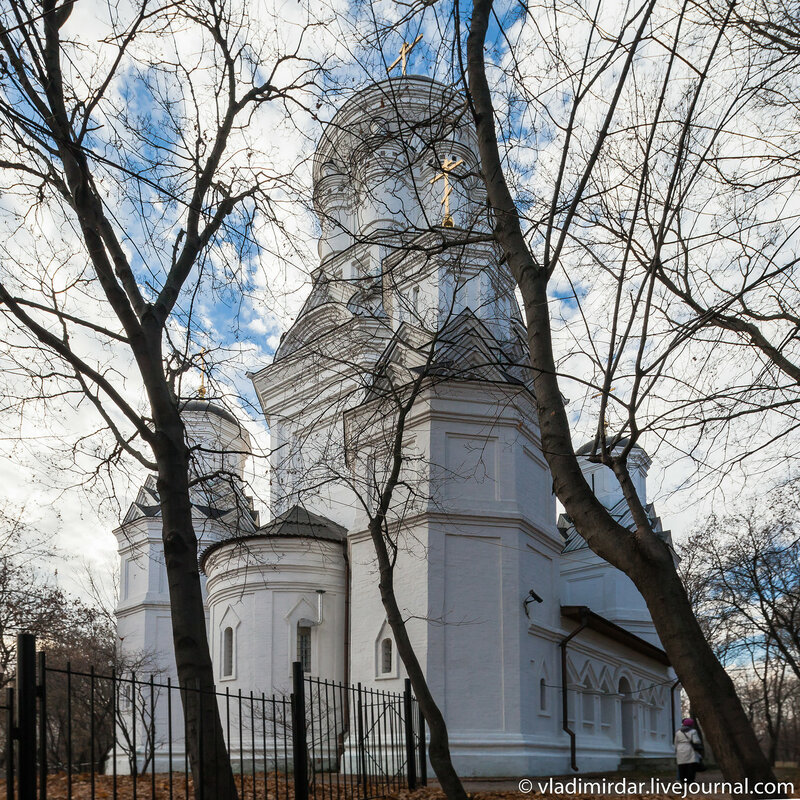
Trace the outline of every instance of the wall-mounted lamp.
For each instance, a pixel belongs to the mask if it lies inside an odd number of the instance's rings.
[[[542,603],[544,599],[538,595],[533,589],[530,589],[528,595],[523,602],[523,605],[526,616],[530,619],[529,611],[528,607],[531,602],[535,602]]]

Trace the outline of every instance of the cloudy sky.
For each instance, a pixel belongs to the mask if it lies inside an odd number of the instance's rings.
[[[287,91],[254,111],[232,135],[219,177],[232,191],[257,175],[264,191],[225,227],[197,271],[199,291],[183,296],[169,334],[180,350],[193,357],[206,347],[214,389],[239,413],[263,448],[270,446],[246,372],[267,364],[310,289],[319,229],[310,198],[310,159],[323,126],[350,92],[383,75],[403,39],[424,35],[408,70],[453,82],[453,6],[445,4],[376,3],[355,9],[345,2],[312,5],[264,0],[231,5],[231,39],[237,47],[237,79],[243,88],[264,80]],[[598,214],[624,223],[630,214],[634,183],[625,166],[636,160],[643,139],[633,133],[656,101],[666,70],[663,42],[677,35],[677,17],[666,2],[637,67],[637,80],[624,96],[615,136],[593,186],[607,200],[585,207],[552,284],[552,312],[561,366],[576,379],[563,381],[579,445],[596,431],[601,405],[593,389],[610,354],[619,354],[611,406],[630,395],[638,345],[647,338],[646,356],[666,366],[639,409],[647,431],[642,442],[654,457],[649,489],[667,526],[680,538],[698,518],[741,494],[789,476],[794,468],[785,438],[760,450],[758,459],[731,464],[732,456],[784,434],[787,418],[747,419],[735,430],[680,429],[677,421],[698,413],[697,396],[762,380],[773,403],[763,362],[718,349],[711,365],[709,343],[658,350],[686,313],[665,300],[646,322],[633,298],[644,284],[642,265],[633,264],[624,281],[604,265],[621,263],[620,234],[598,225]],[[130,47],[93,112],[87,145],[125,250],[146,295],[158,290],[187,204],[186,164],[193,146],[206,153],[220,111],[218,53],[206,32],[184,19],[161,28],[153,24]],[[1,479],[5,498],[66,554],[58,572],[79,592],[81,563],[85,558],[102,576],[114,569],[116,542],[111,533],[145,475],[144,467],[127,457],[106,466],[110,438],[57,362],[41,356],[23,333],[8,325],[4,332]],[[566,125],[572,117],[577,143],[570,144],[562,196],[581,173],[619,70],[616,57],[591,85],[579,69],[597,67],[610,52],[609,36],[594,39],[582,4],[564,3],[561,17],[545,6],[521,17],[515,4],[500,5],[488,55],[510,178],[530,227],[533,251],[542,246],[541,225],[561,167]],[[699,95],[698,130],[725,129],[709,143],[698,132],[693,153],[714,146],[714,168],[696,174],[682,224],[691,228],[690,260],[704,268],[716,297],[742,280],[741,250],[754,260],[754,237],[770,241],[772,263],[792,257],[799,195],[789,181],[749,195],[717,180],[718,166],[735,158],[739,170],[768,169],[769,154],[789,145],[765,125],[793,115],[743,96],[734,116],[729,98],[741,90],[741,53],[734,36],[724,42],[712,83]],[[17,292],[57,297],[65,312],[114,328],[115,322],[90,277],[74,218],[59,199],[5,177],[1,195],[3,280]],[[134,6],[122,2],[109,17],[109,5],[98,0],[78,0],[62,34],[69,43],[64,69],[77,97],[89,98],[109,69]],[[72,344],[110,376],[130,403],[144,409],[144,393],[124,345],[75,329]],[[689,58],[673,66],[666,102],[676,114],[687,107],[698,65],[709,60],[709,31],[697,20],[684,22]],[[600,3],[599,29],[633,31],[636,10],[621,2]],[[653,161],[654,188],[670,174],[670,144],[681,128],[659,128],[660,158]],[[252,478],[263,507],[268,493],[264,459],[254,462]],[[624,343],[610,336],[615,308],[631,323]],[[182,377],[181,393],[191,397],[201,378],[197,368]],[[6,101],[33,115],[8,81],[2,85]],[[720,409],[746,395],[733,391],[717,401]],[[754,125],[763,132],[757,145],[746,145]],[[733,232],[727,220],[737,214],[741,223]],[[44,385],[48,399],[33,400]]]

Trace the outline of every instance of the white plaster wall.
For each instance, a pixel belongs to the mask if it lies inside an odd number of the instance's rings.
[[[405,249],[401,247],[387,256],[381,271],[384,307],[395,330],[406,321],[430,331],[444,328],[459,314],[468,307],[501,342],[512,338],[511,321],[521,319],[514,295],[514,286],[510,275],[497,269],[499,253],[489,244],[473,245],[465,251],[460,248],[456,255],[446,252],[433,258],[425,252],[426,247],[434,248],[441,243],[441,236],[435,233],[422,234],[417,241],[418,248]]]
[[[576,759],[580,772],[616,770],[623,755],[656,758],[668,758],[672,756],[671,734],[670,688],[675,679],[674,672],[661,664],[633,653],[625,647],[588,630],[578,634],[568,645],[567,658],[568,667],[569,725],[576,734]],[[542,715],[539,703],[533,703],[531,709],[551,722],[548,728],[562,747],[568,749],[568,739],[562,728],[560,652],[554,641],[552,655],[557,671],[554,679],[548,675],[548,683],[552,685],[548,699],[553,701],[553,714]],[[531,770],[571,772],[566,749],[561,756],[560,768],[554,770],[555,762],[541,752],[532,753]],[[633,720],[633,750],[625,754],[623,746],[623,703],[629,704]],[[620,682],[623,678],[629,682],[631,691],[626,694],[619,694]]]
[[[561,567],[562,599],[564,605],[587,605],[595,612],[661,648],[661,646],[644,599],[631,580],[623,573],[586,548],[563,554]]]
[[[294,505],[299,504],[348,528],[353,525],[358,504],[354,492],[336,477],[350,474],[344,445],[342,418],[346,411],[361,400],[366,379],[381,350],[374,347],[388,333],[371,320],[349,318],[343,328],[329,328],[320,333],[299,353],[279,360],[254,375],[253,381],[270,428],[272,454],[270,459],[272,512],[276,516]]]
[[[124,663],[131,669],[136,665],[137,679],[147,681],[153,672],[157,683],[165,683],[168,679],[177,680],[172,634],[169,596],[163,554],[160,518],[141,518],[116,530],[120,556],[120,596],[116,610],[117,628],[117,644]],[[172,719],[175,728],[174,743],[174,768],[183,764],[182,710],[174,705]],[[168,728],[168,711],[166,703],[155,702],[155,729],[164,733]],[[127,774],[130,763],[120,747],[116,767],[119,774]],[[166,769],[168,759],[166,755],[157,759],[157,768]],[[143,742],[145,732],[137,721],[138,741]],[[126,716],[128,727],[132,727],[133,721]],[[159,697],[165,694],[166,690],[159,690]]]
[[[116,612],[118,621],[117,634],[121,651],[132,657],[149,654],[156,669],[171,670],[174,674],[174,659],[171,632],[166,637],[163,627],[156,624],[156,619],[165,616],[169,619],[169,598],[163,554],[160,519],[143,518],[115,531],[119,542],[120,565],[120,595]]]
[[[572,629],[561,620],[560,604],[584,602],[600,613],[619,611],[629,623],[641,612],[640,635],[653,629],[637,591],[625,593],[627,578],[602,561],[588,567],[590,582],[576,582],[583,588],[568,600],[561,592],[561,542],[552,525],[555,511],[548,473],[542,460],[535,431],[524,426],[530,410],[521,402],[498,402],[484,386],[441,386],[416,407],[409,434],[418,447],[426,444],[432,474],[432,498],[427,509],[408,524],[394,579],[404,614],[412,621],[414,644],[448,723],[455,765],[465,775],[503,775],[565,773],[569,771],[569,741],[561,726],[559,641]],[[656,690],[673,679],[671,671],[587,631],[576,645],[571,705],[593,710],[591,716],[574,721],[578,742],[578,761],[581,771],[617,768],[622,755],[621,702],[616,689],[619,671],[628,670],[636,690]],[[384,622],[371,546],[360,534],[350,536],[353,567],[353,679],[376,684],[374,643]],[[648,694],[648,702],[633,700],[638,756],[668,757],[669,697],[660,696],[657,708]],[[571,557],[581,577],[586,577],[586,550]],[[523,601],[532,587],[545,601],[530,604],[525,616]],[[540,679],[546,678],[546,709],[540,706]],[[656,714],[656,730],[650,731],[651,708]],[[402,669],[391,687],[401,689]]]
[[[538,641],[526,635],[532,620],[554,631],[559,619],[557,592],[560,539],[552,524],[555,511],[549,478],[538,452],[536,430],[528,427],[530,400],[518,389],[494,392],[484,384],[439,385],[418,402],[410,419],[408,435],[423,454],[431,476],[427,508],[404,526],[395,582],[403,615],[412,620],[413,640],[433,692],[447,720],[456,766],[466,775],[509,775],[527,767],[534,740],[542,734],[529,708],[534,696],[532,666],[543,649]],[[359,533],[351,535],[353,648],[352,661],[353,680],[376,683],[374,643],[386,618],[379,600],[372,545]],[[530,608],[531,620],[525,614],[523,601],[532,587],[547,600],[543,605]],[[401,689],[402,669],[392,687]]]
[[[378,586],[379,575],[372,542],[365,530],[352,532],[349,538],[351,573],[351,625],[350,680],[390,691],[402,691],[404,678],[408,675],[398,657],[393,634],[387,625],[386,614],[380,598]],[[418,656],[424,660],[430,628],[428,621],[430,614],[427,589],[427,533],[425,526],[411,522],[403,536],[396,566],[396,590],[398,602],[407,622],[408,632]],[[394,646],[393,670],[388,676],[383,674],[379,658],[378,645],[383,638],[390,638]]]
[[[563,604],[568,605],[586,605],[596,612],[657,646],[661,646],[644,599],[630,578],[587,548],[563,554],[561,570]],[[622,491],[612,470],[601,464],[593,464],[584,458],[580,458],[581,467],[599,500],[608,508],[612,508],[623,499]],[[646,505],[646,477],[650,460],[642,450],[634,448],[629,457],[629,471],[640,500]]]

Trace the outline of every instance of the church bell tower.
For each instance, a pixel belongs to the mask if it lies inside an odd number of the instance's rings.
[[[380,597],[375,554],[368,527],[386,484],[394,455],[402,450],[400,479],[389,506],[386,534],[395,555],[394,589],[416,652],[447,721],[455,764],[462,774],[525,774],[536,720],[523,718],[534,685],[526,677],[548,643],[527,635],[531,625],[557,631],[560,613],[556,600],[529,609],[523,602],[533,588],[541,597],[556,597],[560,543],[547,467],[542,457],[525,354],[525,334],[511,279],[492,240],[474,133],[468,124],[464,97],[434,80],[407,75],[371,85],[348,99],[326,127],[316,152],[313,171],[315,207],[320,221],[319,261],[310,295],[271,363],[252,377],[272,434],[272,511],[277,516],[296,503],[346,529],[349,569],[349,680],[401,692],[405,675]],[[416,386],[398,438],[399,409]]]

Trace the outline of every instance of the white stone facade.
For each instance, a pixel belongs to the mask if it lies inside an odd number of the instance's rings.
[[[524,331],[511,280],[490,240],[473,134],[463,121],[462,99],[428,78],[406,77],[378,83],[349,99],[323,134],[314,164],[315,201],[321,223],[320,258],[311,295],[268,366],[251,376],[271,431],[272,522],[225,529],[202,518],[210,643],[220,688],[269,693],[288,690],[292,660],[305,660],[312,675],[401,691],[405,676],[380,597],[374,549],[368,529],[399,451],[399,484],[387,511],[387,533],[396,545],[395,588],[418,657],[448,724],[455,765],[462,775],[513,776],[567,773],[573,752],[580,771],[616,769],[622,758],[670,756],[674,673],[666,662],[643,600],[627,577],[589,551],[564,517],[557,521],[549,471],[542,455],[530,380],[526,370]],[[171,638],[156,516],[130,514],[118,533],[124,576],[119,628],[125,649],[153,649],[171,664]],[[608,470],[584,459],[587,478],[603,503],[625,523],[621,497]],[[442,227],[442,181],[433,182],[445,158],[462,162],[450,175],[453,227]],[[247,446],[217,409],[216,443],[236,442],[238,472]],[[637,491],[646,499],[647,456],[636,448],[632,455]],[[399,437],[396,428],[411,386],[418,386]],[[138,568],[130,566],[136,548],[143,552]],[[562,718],[563,691],[568,699],[567,719]]]

